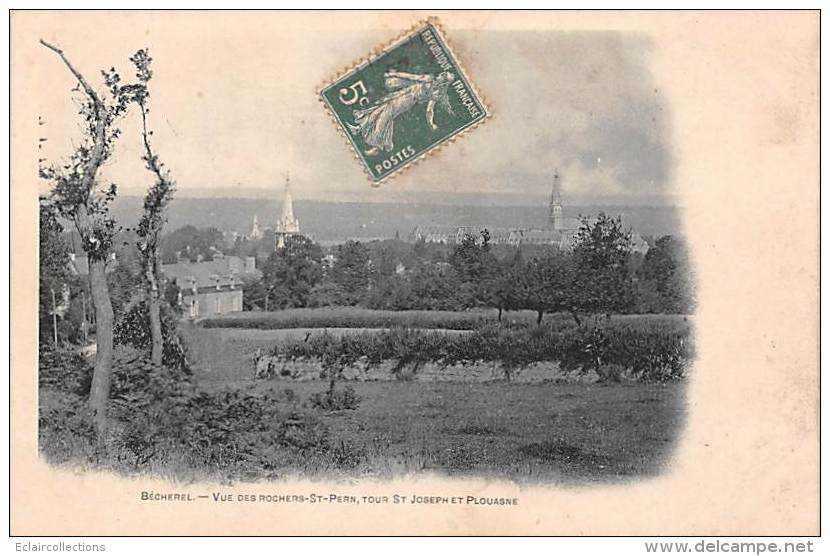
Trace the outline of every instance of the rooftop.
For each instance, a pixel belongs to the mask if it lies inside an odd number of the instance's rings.
[[[176,282],[181,286],[212,287],[238,284],[242,279],[253,276],[259,276],[259,271],[255,269],[253,257],[244,258],[233,256],[217,256],[211,261],[192,262],[186,261],[162,265],[162,271],[167,278]]]

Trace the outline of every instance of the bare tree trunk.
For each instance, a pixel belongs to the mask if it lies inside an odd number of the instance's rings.
[[[540,325],[542,321],[544,312],[543,310],[537,310],[537,322],[536,320],[537,325]]]
[[[92,300],[95,309],[96,321],[96,342],[97,346],[96,357],[89,399],[89,404],[99,436],[102,436],[107,427],[107,408],[110,390],[113,353],[113,311],[108,291],[106,279],[106,260],[90,260],[89,267],[89,281]]]
[[[161,366],[163,359],[163,341],[160,310],[161,303],[160,298],[160,291],[157,278],[156,266],[157,260],[157,254],[148,258],[146,272],[149,287],[148,306],[151,334],[151,359],[154,365]]]
[[[161,366],[163,361],[163,338],[160,312],[161,308],[161,300],[159,262],[159,243],[164,220],[165,205],[170,199],[173,189],[173,184],[163,170],[156,156],[151,148],[147,123],[147,108],[142,99],[139,103],[142,117],[142,136],[145,152],[145,159],[148,169],[155,174],[157,181],[150,189],[145,199],[145,213],[142,223],[146,223],[145,248],[145,273],[147,281],[148,297],[148,308],[151,332],[151,359],[154,365]],[[155,197],[156,203],[152,202]]]
[[[95,310],[96,330],[96,357],[89,399],[89,405],[93,413],[94,421],[99,439],[103,438],[107,425],[107,409],[111,380],[113,352],[113,312],[106,279],[106,256],[90,253],[84,245],[89,262],[89,275],[90,293]],[[77,230],[85,242],[94,237],[94,227],[90,217],[89,203],[97,172],[105,157],[107,109],[97,94],[80,73],[68,60],[61,49],[42,40],[41,44],[57,54],[77,80],[93,104],[94,116],[94,128],[91,133],[93,144],[78,188],[82,198],[75,207],[75,222]]]

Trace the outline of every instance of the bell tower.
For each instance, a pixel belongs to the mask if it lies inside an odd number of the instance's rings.
[[[259,226],[258,219],[256,213],[253,218],[253,222],[252,229],[249,237],[253,240],[257,240],[262,239],[263,235],[262,231]]]
[[[549,221],[554,229],[558,230],[562,229],[563,225],[561,190],[560,175],[557,168],[554,174],[552,187],[549,206]]]
[[[278,249],[284,247],[285,243],[285,236],[299,234],[299,222],[294,215],[293,206],[293,202],[290,190],[290,177],[288,171],[286,173],[284,198],[281,217],[277,222],[275,231],[276,233],[276,246]]]

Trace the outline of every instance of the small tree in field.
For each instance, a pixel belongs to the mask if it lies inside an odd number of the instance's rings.
[[[576,238],[576,244],[573,250],[573,275],[570,311],[576,322],[580,324],[579,313],[594,314],[621,312],[627,310],[632,306],[635,296],[634,284],[629,264],[631,249],[630,231],[624,230],[620,218],[613,218],[601,212],[593,223],[584,217]]]
[[[61,60],[77,81],[83,97],[80,103],[79,113],[83,121],[83,135],[67,163],[40,167],[40,176],[52,183],[51,197],[61,216],[72,221],[81,239],[81,244],[89,262],[89,290],[95,310],[97,350],[89,401],[99,436],[106,430],[113,352],[113,312],[106,279],[106,266],[112,247],[116,224],[109,212],[109,207],[118,190],[114,183],[100,190],[97,179],[100,166],[111,157],[114,145],[120,134],[116,122],[127,113],[128,106],[144,89],[143,84],[120,85],[120,75],[113,68],[102,72],[108,95],[100,95],[69,61],[61,49],[41,40],[41,44],[59,56]]]
[[[162,230],[166,220],[166,208],[173,196],[175,184],[170,175],[169,171],[165,170],[152,148],[150,140],[153,131],[148,131],[147,118],[149,111],[148,103],[149,93],[147,85],[153,75],[150,66],[152,60],[147,50],[139,50],[131,59],[136,68],[136,76],[143,87],[134,97],[140,108],[142,119],[142,139],[144,150],[143,159],[148,170],[154,175],[155,181],[149,188],[144,200],[142,217],[139,222],[137,231],[139,238],[138,248],[141,255],[146,284],[151,337],[151,359],[154,364],[161,365],[163,357],[163,344],[161,314],[162,298],[160,268],[160,242]]]
[[[465,234],[460,244],[455,247],[449,258],[449,262],[462,285],[458,292],[458,299],[465,308],[483,304],[492,304],[492,298],[490,288],[498,272],[498,262],[490,250],[490,234],[487,229],[483,229],[478,236],[471,234]]]
[[[540,324],[545,313],[569,310],[572,300],[573,274],[573,261],[571,255],[556,251],[543,256],[532,259],[523,264],[522,270],[514,280],[516,307],[536,311],[537,315],[537,324]]]
[[[485,282],[485,290],[488,305],[495,307],[498,311],[498,321],[502,322],[503,310],[519,309],[521,304],[518,297],[520,292],[519,284],[522,279],[522,275],[525,269],[525,262],[520,247],[512,258],[501,261],[495,260]]]
[[[659,237],[645,256],[639,271],[641,290],[647,293],[651,293],[655,298],[655,303],[647,307],[648,310],[675,313],[686,313],[690,312],[692,304],[690,272],[688,262],[688,255],[682,241],[672,236]]]
[[[456,246],[448,259],[461,281],[466,282],[480,283],[486,277],[489,270],[494,261],[489,245],[490,235],[488,230],[484,229],[479,236],[467,233],[462,239],[461,243]]]

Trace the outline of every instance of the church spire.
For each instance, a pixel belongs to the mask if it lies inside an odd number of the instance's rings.
[[[288,233],[295,233],[299,232],[299,221],[295,218],[293,208],[293,201],[290,190],[290,177],[288,172],[286,172],[286,176],[284,196],[284,200],[282,210],[282,215],[280,221],[281,231]]]
[[[562,205],[560,175],[557,168],[554,173],[549,208],[549,219],[554,229],[563,229]]]
[[[299,220],[295,217],[293,207],[293,201],[290,190],[290,174],[286,172],[284,199],[282,207],[282,213],[280,218],[277,223],[276,229],[277,243],[277,248],[283,247],[285,242],[285,236],[297,234],[300,232],[299,225]]]
[[[254,240],[258,240],[262,238],[263,234],[259,226],[258,219],[256,213],[253,218],[253,222],[251,234],[250,233],[250,238]]]

